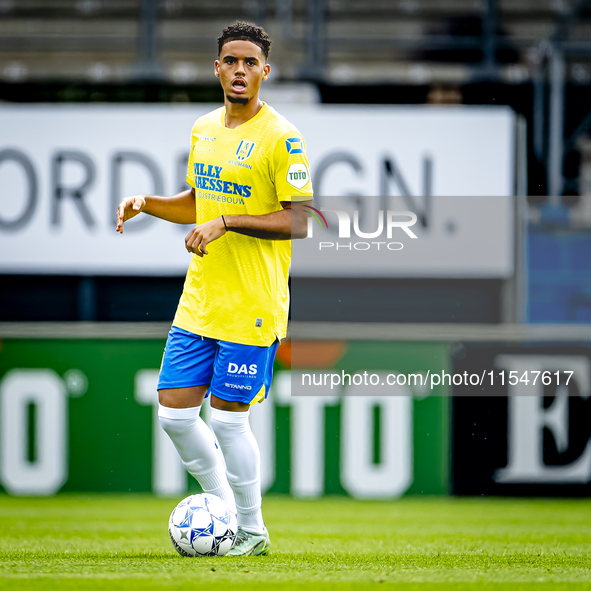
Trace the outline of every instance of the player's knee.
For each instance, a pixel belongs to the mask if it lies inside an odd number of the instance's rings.
[[[218,439],[227,439],[231,434],[232,426],[215,419],[214,417],[210,417],[210,424],[212,428]]]
[[[167,417],[159,416],[159,421],[162,428],[170,437],[184,433],[188,431],[191,427],[195,420],[187,419],[172,419]]]
[[[171,408],[160,405],[158,415],[160,424],[163,429],[173,440],[176,435],[181,435],[189,431],[194,428],[199,416],[199,407],[181,409]]]
[[[212,407],[211,412],[210,423],[212,428],[218,439],[223,446],[245,432],[249,428],[248,417],[248,412],[237,412],[221,411]]]

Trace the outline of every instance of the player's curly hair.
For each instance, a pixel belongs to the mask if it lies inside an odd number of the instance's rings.
[[[218,46],[218,56],[220,55],[223,45],[229,41],[238,40],[245,40],[250,41],[260,47],[266,59],[268,58],[270,52],[271,40],[263,28],[247,22],[238,22],[225,28],[222,32],[221,36],[217,38]]]

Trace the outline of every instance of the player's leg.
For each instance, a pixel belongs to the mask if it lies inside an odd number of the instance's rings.
[[[204,491],[218,496],[227,502],[232,511],[236,511],[234,496],[227,479],[225,463],[215,435],[200,417],[200,411],[213,371],[213,363],[217,346],[215,341],[172,328],[168,338],[159,379],[159,420],[162,427],[172,440],[185,468],[199,483]]]
[[[238,525],[243,529],[252,533],[265,534],[265,529],[262,514],[262,503],[260,479],[260,453],[258,445],[250,426],[249,419],[250,410],[248,404],[238,403],[229,403],[212,395],[211,406],[211,424],[221,446],[226,463],[228,480],[234,492],[237,509]]]
[[[265,398],[271,383],[273,363],[278,342],[270,347],[257,347],[221,342],[214,367],[214,375],[210,389],[212,397],[211,423],[224,453],[229,481],[236,498],[238,523],[241,534],[235,547],[229,554],[261,554],[268,552],[270,541],[262,516],[262,502],[260,478],[260,451],[249,422],[250,405]]]

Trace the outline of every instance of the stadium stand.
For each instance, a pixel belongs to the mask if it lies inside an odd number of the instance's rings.
[[[591,26],[588,9],[573,0],[514,1],[434,0],[365,1],[341,0],[214,1],[210,0],[59,0],[48,3],[40,0],[1,0],[0,5],[0,65],[3,79],[9,81],[68,79],[124,82],[140,77],[163,79],[176,83],[210,83],[211,58],[217,33],[229,20],[244,19],[264,23],[274,40],[273,59],[280,81],[313,77],[334,83],[385,83],[413,84],[431,82],[462,84],[473,76],[474,65],[509,84],[533,79],[539,59],[540,44],[554,37],[573,60],[568,76],[576,80],[588,79]]]

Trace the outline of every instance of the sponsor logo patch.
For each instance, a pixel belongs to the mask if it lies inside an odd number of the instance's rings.
[[[309,172],[305,164],[301,163],[293,164],[288,168],[286,179],[289,184],[296,188],[300,189],[304,187],[309,181]]]
[[[302,139],[297,137],[292,138],[288,138],[286,141],[286,147],[288,154],[299,154],[304,152]]]

